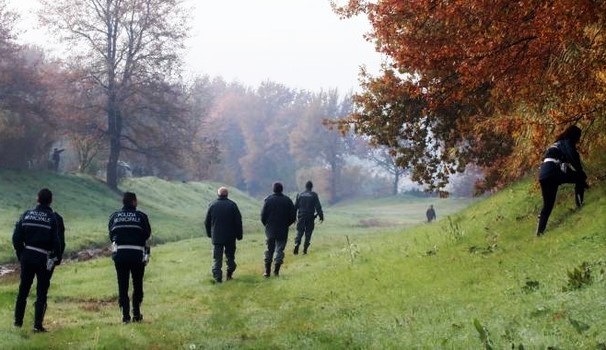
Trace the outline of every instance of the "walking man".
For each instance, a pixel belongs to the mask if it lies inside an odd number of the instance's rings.
[[[242,218],[237,204],[228,198],[228,189],[224,187],[220,187],[217,192],[218,198],[210,204],[206,215],[205,226],[207,236],[211,237],[213,246],[213,259],[212,272],[214,280],[218,283],[222,283],[222,265],[223,255],[225,255],[227,268],[226,280],[231,280],[236,269],[237,265],[235,261],[236,244],[236,240],[241,240],[243,236]]]
[[[135,193],[125,192],[123,196],[123,208],[113,213],[110,217],[108,225],[109,237],[112,243],[112,256],[117,274],[119,303],[122,313],[123,324],[131,322],[129,293],[129,278],[132,276],[133,287],[132,302],[133,313],[132,322],[140,322],[144,319],[140,309],[143,298],[143,279],[146,265],[149,260],[150,251],[149,242],[151,235],[151,228],[146,214],[137,210],[137,198]]]
[[[435,220],[436,220],[436,213],[434,208],[433,205],[430,205],[426,212],[426,214],[427,222],[429,223]]]
[[[60,163],[61,153],[65,150],[63,149],[54,148],[52,156],[53,170],[56,172],[58,172]]]
[[[45,188],[39,191],[37,200],[38,204],[35,208],[25,211],[15,226],[12,239],[14,249],[21,266],[19,290],[16,301],[14,319],[14,326],[22,327],[28,296],[35,276],[37,281],[33,332],[46,332],[43,322],[47,304],[47,295],[54,266],[61,264],[63,249],[65,248],[63,219],[54,213],[50,206],[52,202],[52,192]]]
[[[311,242],[311,238],[314,228],[314,222],[316,217],[319,217],[320,222],[323,222],[324,216],[320,202],[317,193],[312,191],[313,185],[312,181],[307,181],[305,185],[306,190],[297,195],[295,203],[295,209],[297,212],[297,234],[295,240],[294,255],[298,255],[301,242],[303,235],[305,237],[303,250],[303,254],[307,254]]]
[[[261,213],[261,221],[265,228],[267,249],[265,252],[265,270],[264,275],[267,279],[271,274],[272,260],[274,263],[274,275],[279,276],[280,268],[284,260],[284,251],[287,242],[289,226],[295,222],[296,217],[296,213],[294,205],[291,199],[283,194],[283,185],[279,182],[273,183],[273,193],[266,198]]]

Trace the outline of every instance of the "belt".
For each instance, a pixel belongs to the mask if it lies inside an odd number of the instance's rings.
[[[31,246],[25,245],[25,249],[27,249],[35,251],[42,253],[46,255],[49,255],[51,252],[40,248]]]
[[[145,248],[144,246],[128,245],[118,245],[117,248],[118,250],[122,249],[126,249],[139,250],[145,253]]]
[[[561,162],[560,160],[553,158],[545,158],[543,161],[544,163],[549,162],[554,162],[552,163],[560,164]]]

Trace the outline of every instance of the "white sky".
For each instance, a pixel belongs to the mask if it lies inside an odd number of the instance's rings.
[[[358,73],[360,65],[365,65],[370,72],[377,72],[382,57],[374,51],[374,46],[362,37],[371,28],[365,17],[341,20],[332,11],[328,0],[186,0],[187,6],[193,7],[191,38],[188,42],[184,59],[186,75],[205,74],[224,77],[227,81],[236,81],[249,86],[258,86],[262,81],[271,80],[293,88],[300,88],[314,91],[336,87],[343,94],[351,90],[358,90]],[[45,46],[52,41],[42,28],[37,28],[36,10],[39,6],[37,0],[8,0],[8,6],[20,12],[21,20],[18,27],[23,33],[19,36],[22,42]]]

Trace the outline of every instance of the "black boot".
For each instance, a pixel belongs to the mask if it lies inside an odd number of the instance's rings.
[[[43,321],[47,305],[44,302],[44,304],[36,302],[35,307],[34,323],[33,330],[35,332],[44,332],[48,331],[43,327]]]
[[[279,276],[279,272],[280,270],[281,264],[275,264],[274,270],[274,274],[277,278]]]
[[[267,278],[270,277],[271,273],[271,262],[266,262],[265,265],[265,271],[263,275],[263,276]]]
[[[298,255],[299,251],[299,244],[296,244],[294,248],[293,253],[294,255]]]
[[[143,320],[143,316],[140,311],[140,304],[134,304],[133,307],[133,316],[132,321],[135,322],[142,322]]]
[[[305,245],[304,246],[303,254],[306,255],[308,252],[309,244]]]
[[[130,323],[131,319],[130,312],[130,306],[128,302],[121,306],[122,314],[122,322],[126,324],[126,323]]]
[[[14,326],[17,327],[22,327],[23,323],[24,315],[26,307],[27,301],[27,300],[20,302],[18,299],[15,306],[14,319]]]
[[[546,227],[546,220],[544,220],[539,214],[536,234],[539,237],[543,235]]]

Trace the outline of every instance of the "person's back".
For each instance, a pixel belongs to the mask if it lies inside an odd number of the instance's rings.
[[[242,220],[240,212],[236,203],[226,197],[218,197],[209,207],[207,214],[207,218],[205,221],[207,232],[211,234],[213,244],[223,244],[233,242],[237,239],[242,237]]]
[[[300,246],[303,236],[305,237],[303,254],[307,254],[311,243],[311,239],[315,226],[314,222],[316,215],[317,215],[322,223],[324,219],[324,214],[317,193],[312,191],[313,184],[310,180],[305,183],[306,190],[298,194],[295,203],[295,208],[297,212],[298,221],[297,224],[297,234],[295,240],[295,246],[293,252],[294,255],[298,255]]]
[[[126,260],[141,261],[141,252],[145,253],[145,249],[151,234],[151,230],[147,215],[131,206],[124,206],[123,208],[113,213],[110,217],[108,227],[110,235],[110,240],[115,243],[118,247],[123,246],[142,247],[141,251],[134,249],[118,249],[113,260]]]
[[[265,199],[261,214],[261,221],[265,228],[267,249],[265,252],[265,268],[264,277],[270,277],[272,260],[275,261],[274,275],[279,276],[280,267],[284,259],[284,251],[288,238],[288,234],[289,226],[296,221],[296,213],[294,205],[291,199],[287,196],[283,195],[283,185],[276,181],[273,185],[273,193]]]
[[[222,270],[223,260],[223,255],[225,255],[227,266],[227,280],[231,280],[237,267],[235,259],[236,245],[236,240],[241,240],[243,236],[242,220],[240,211],[236,203],[228,199],[228,189],[224,187],[220,187],[217,192],[218,198],[209,205],[204,223],[207,236],[211,237],[213,246],[213,258],[212,273],[215,282],[220,283],[223,281],[223,274]]]
[[[320,219],[323,220],[323,213],[321,205],[317,193],[312,191],[310,189],[298,194],[296,202],[295,207],[298,213],[298,217],[312,217],[317,213]]]
[[[261,221],[266,227],[266,233],[273,235],[282,236],[287,234],[288,228],[296,219],[294,205],[291,199],[281,193],[273,193],[265,199],[265,200],[261,216]]]

